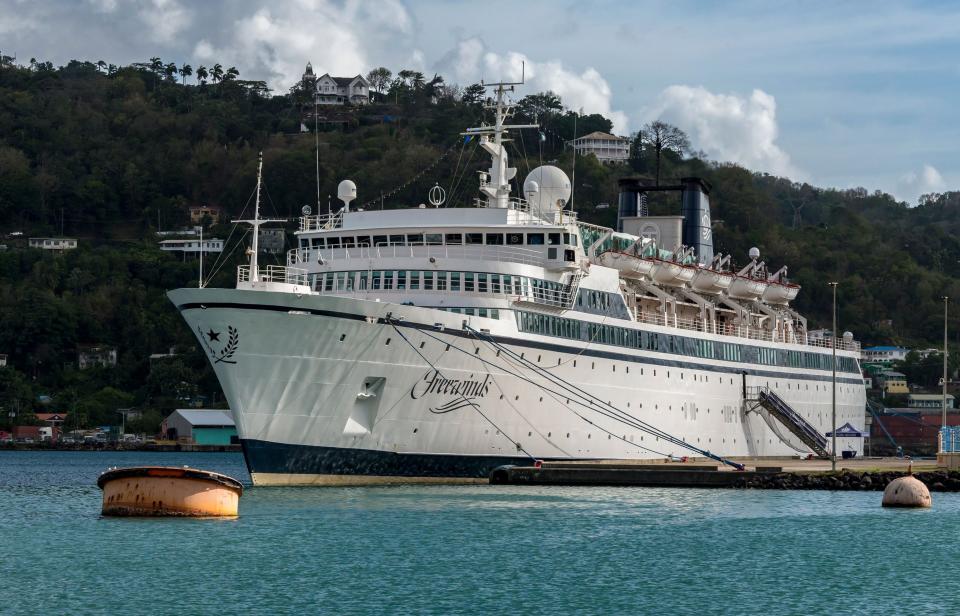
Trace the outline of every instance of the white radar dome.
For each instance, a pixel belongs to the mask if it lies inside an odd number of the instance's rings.
[[[545,211],[562,209],[568,203],[571,193],[571,184],[567,175],[560,169],[554,166],[547,165],[536,168],[530,172],[524,183],[524,193],[533,209]],[[531,199],[531,188],[533,194]]]
[[[357,189],[355,183],[350,180],[342,180],[338,186],[338,198],[348,207],[350,202],[356,198],[357,194]]]
[[[752,247],[751,249],[750,247],[748,254],[750,259],[755,260],[759,259],[760,255],[760,250],[756,247]]]

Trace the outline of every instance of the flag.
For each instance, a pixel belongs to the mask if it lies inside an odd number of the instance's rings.
[[[466,135],[465,138],[464,142],[465,144],[470,142],[472,138],[472,135]]]

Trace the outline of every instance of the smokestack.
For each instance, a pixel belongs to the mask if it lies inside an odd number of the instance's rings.
[[[618,181],[619,189],[619,198],[617,222],[617,232],[623,232],[623,217],[635,217],[639,215],[639,207],[642,194],[642,186],[638,180],[634,178],[625,178]]]
[[[709,265],[712,261],[714,256],[710,206],[708,197],[711,187],[705,180],[693,177],[681,178],[682,190],[683,242],[686,246],[694,248],[699,263]]]

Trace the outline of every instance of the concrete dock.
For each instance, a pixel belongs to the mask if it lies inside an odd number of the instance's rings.
[[[908,469],[934,491],[960,491],[960,472],[938,469],[935,460],[906,460],[898,458],[873,458],[838,461],[836,473],[831,472],[829,460],[784,459],[759,461],[737,460],[747,465],[745,471],[737,471],[728,467],[700,461],[682,463],[641,461],[544,462],[541,466],[509,466],[496,469],[490,475],[490,483],[505,485],[549,485],[738,488],[781,489],[881,490],[894,478],[908,474]]]

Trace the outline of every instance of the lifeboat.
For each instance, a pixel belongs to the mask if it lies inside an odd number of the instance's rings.
[[[616,269],[622,277],[631,279],[650,278],[655,264],[653,260],[617,251],[606,251],[597,257],[599,264]]]
[[[653,260],[654,264],[651,274],[654,281],[662,285],[669,286],[682,286],[691,281],[697,273],[698,268],[674,262],[657,259]]]
[[[737,275],[731,282],[727,291],[730,297],[743,300],[753,301],[761,298],[769,285],[766,280],[758,279]]]
[[[770,304],[780,305],[784,305],[795,299],[799,292],[801,286],[790,283],[770,282],[762,295],[763,301]]]
[[[729,288],[736,275],[731,272],[721,272],[707,268],[701,268],[695,274],[691,282],[692,289],[703,294],[715,295]]]

